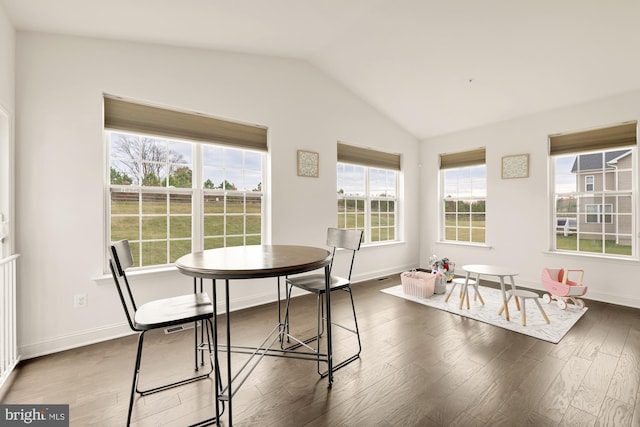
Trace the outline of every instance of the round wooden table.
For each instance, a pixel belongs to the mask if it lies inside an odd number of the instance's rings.
[[[183,274],[198,278],[217,279],[247,279],[254,278],[275,277],[311,271],[327,266],[331,260],[331,253],[325,249],[307,246],[285,245],[253,245],[212,249],[185,255],[175,261],[175,265]]]
[[[227,402],[228,425],[232,426],[232,397],[237,390],[232,390],[232,382],[237,379],[239,374],[233,377],[231,367],[231,347],[229,304],[229,280],[275,277],[297,274],[324,268],[326,290],[325,295],[327,343],[326,361],[328,366],[328,381],[330,387],[333,381],[330,286],[329,282],[331,253],[325,249],[305,246],[287,245],[255,245],[210,249],[185,255],[176,260],[175,265],[181,273],[196,278],[213,280],[212,302],[214,307],[214,366],[219,367],[217,321],[216,310],[218,299],[215,280],[219,279],[224,280],[225,288],[224,304],[226,316],[226,363],[228,380],[226,387],[219,389],[217,374],[215,377],[216,400]],[[265,347],[264,343],[253,350],[253,355],[266,356],[270,349]],[[219,405],[216,404],[216,414],[215,421],[219,426],[220,418]],[[318,360],[322,355],[318,353],[313,360]],[[281,331],[280,316],[277,328]],[[241,379],[240,386],[245,381]],[[252,372],[251,368],[246,376]],[[246,364],[240,370],[245,368]]]

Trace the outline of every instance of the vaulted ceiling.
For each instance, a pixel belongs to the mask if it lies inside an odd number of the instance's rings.
[[[16,30],[45,32],[269,55],[306,60],[336,80],[365,101],[420,139],[587,101],[640,88],[640,0],[235,0],[0,0]]]

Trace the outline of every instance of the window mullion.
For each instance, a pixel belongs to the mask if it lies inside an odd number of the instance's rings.
[[[203,178],[203,163],[202,144],[193,144],[193,162],[194,168],[192,178],[192,250],[196,252],[204,250],[204,201]]]
[[[169,184],[169,177],[167,176],[165,189],[166,193],[165,204],[165,210],[166,232],[167,239],[166,250],[166,260],[168,264],[170,259],[171,243],[172,242],[171,235],[171,211],[170,213],[171,205],[171,191],[167,188]]]
[[[365,211],[364,216],[365,225],[364,223],[365,233],[365,242],[372,243],[371,220],[371,206],[370,187],[370,183],[369,181],[370,177],[370,173],[369,168],[365,168],[365,200],[364,207]]]
[[[138,238],[139,242],[138,247],[139,265],[143,265],[142,250],[143,246],[142,241],[143,243],[143,237],[142,233],[143,229],[143,208],[142,210],[143,202],[143,195],[144,193],[141,186],[138,192],[139,195],[138,200],[138,219],[139,223],[138,228],[138,233],[139,237]]]

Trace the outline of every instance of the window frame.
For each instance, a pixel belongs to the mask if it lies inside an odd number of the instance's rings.
[[[549,184],[549,207],[551,215],[551,222],[549,230],[549,245],[551,252],[593,256],[601,258],[610,258],[638,260],[638,240],[637,235],[639,210],[638,205],[638,153],[637,146],[638,122],[634,120],[586,130],[552,134],[548,136]],[[615,200],[616,212],[611,214],[614,219],[613,227],[602,225],[599,231],[595,231],[588,225],[582,226],[580,213],[581,205],[585,201],[599,201],[603,203],[609,200]],[[574,179],[571,185],[570,175],[574,173],[597,171],[603,176],[603,190],[590,193],[581,190],[575,183],[581,181]],[[554,231],[559,213],[578,219],[575,245],[571,240],[559,241],[559,235]],[[619,180],[621,173],[619,161],[630,155],[629,167],[623,168],[625,174],[632,179],[625,181]],[[607,187],[607,167],[615,171],[616,182],[613,189]],[[566,161],[562,166],[565,170],[559,172],[557,168],[563,156],[573,157],[573,167]],[[594,162],[595,157],[587,159],[588,154],[599,153],[601,157],[600,163]],[[580,156],[585,155],[585,164],[582,168]],[[625,183],[627,188],[620,188],[620,182]],[[608,152],[615,156],[607,158]],[[590,238],[597,235],[599,240]]]
[[[612,258],[638,260],[638,254],[637,225],[639,213],[638,204],[638,186],[636,182],[638,174],[638,150],[636,145],[612,148],[604,147],[598,150],[578,151],[553,154],[549,154],[549,163],[550,205],[552,220],[553,230],[550,234],[550,250],[554,253],[568,254],[580,256],[592,256],[602,258]],[[615,170],[616,179],[614,188],[609,188],[605,185],[606,168],[602,166],[603,186],[601,190],[595,190],[595,178],[593,191],[587,191],[586,185],[583,192],[576,186],[575,191],[565,192],[556,191],[556,181],[558,174],[556,167],[556,158],[564,156],[573,156],[577,159],[581,156],[593,154],[603,155],[603,162],[607,155],[603,153],[630,150],[631,161],[629,168],[622,171],[632,176],[630,189],[619,189],[618,175],[622,172],[618,169]],[[576,248],[558,248],[558,233],[555,226],[559,218],[564,218],[557,209],[558,200],[563,198],[572,199],[576,206],[576,211],[566,218],[573,217],[578,218],[576,230],[570,233],[576,236]],[[630,212],[613,211],[614,204],[604,201],[615,197],[617,205],[622,197],[628,199]],[[590,236],[597,236],[600,240],[599,251],[584,249],[580,250],[583,240],[590,240]],[[623,241],[630,241],[630,254],[622,253],[622,249],[608,249],[606,244],[609,240],[618,245]],[[631,217],[627,222],[630,228],[628,233],[619,233],[620,218]],[[585,230],[585,227],[602,225],[601,231]],[[587,212],[587,206],[596,206],[596,212]],[[607,231],[607,226],[614,226],[616,231]],[[595,221],[588,221],[588,216],[595,217]],[[615,236],[615,239],[606,239],[607,236]],[[612,207],[610,211],[606,211],[608,206]],[[595,202],[585,203],[592,200]]]
[[[439,241],[443,243],[449,243],[476,246],[487,246],[487,208],[486,210],[487,198],[486,192],[487,186],[487,167],[486,162],[463,165],[453,168],[448,168],[440,169],[439,174],[439,199],[440,203],[439,214]],[[485,193],[484,197],[471,195],[462,197],[450,197],[446,193],[446,173],[452,171],[468,170],[470,177],[473,175],[472,168],[484,168],[484,183]],[[479,202],[484,202],[484,211],[481,212],[484,217],[484,227],[473,227],[473,220],[474,212],[472,206]],[[468,227],[462,226],[458,224],[461,211],[459,210],[460,202],[469,203],[469,223]],[[484,241],[473,241],[474,230],[483,230]],[[456,219],[456,225],[452,226],[447,226],[447,215],[455,215]],[[469,240],[459,240],[460,230],[468,229]],[[456,239],[447,239],[447,229],[455,229]],[[447,206],[453,202],[456,205],[455,211],[451,211],[447,210]],[[473,187],[472,182],[470,182],[471,189]],[[480,214],[477,210],[475,214]]]
[[[594,175],[587,175],[583,178],[585,178],[584,182],[585,186],[585,192],[595,192],[595,179]]]
[[[348,213],[346,207],[341,212],[340,207],[337,212],[338,218],[338,227],[343,228],[354,229],[363,231],[363,245],[371,246],[375,245],[392,243],[400,241],[399,230],[399,214],[398,214],[400,179],[400,171],[392,169],[388,169],[356,163],[338,161],[336,164],[336,177],[338,185],[341,181],[339,175],[341,166],[363,168],[364,176],[364,184],[363,195],[356,195],[343,193],[339,192],[344,189],[337,188],[337,203],[344,201],[345,206],[349,201],[353,201],[356,208],[362,205],[362,211],[356,209],[355,215],[356,219],[361,215],[363,218],[363,224],[361,228],[356,220],[355,227],[347,227],[347,217]],[[370,181],[372,169],[380,170],[393,173],[395,177],[394,190],[394,197],[384,197],[371,195],[372,190]],[[382,227],[373,225],[372,210],[372,204],[376,202],[393,202],[394,209],[392,213],[393,219],[393,226]],[[372,241],[374,229],[378,231],[378,237],[381,229],[393,230],[394,239],[377,240]],[[345,216],[341,221],[340,216]]]
[[[156,270],[174,266],[169,256],[171,243],[179,241],[191,241],[189,252],[199,251],[207,248],[206,240],[213,236],[205,236],[205,217],[204,206],[206,197],[218,195],[225,198],[225,209],[227,205],[226,201],[227,197],[241,197],[254,196],[260,198],[260,241],[264,242],[267,233],[265,228],[266,222],[266,195],[264,189],[266,185],[266,152],[259,150],[253,150],[236,146],[189,140],[110,129],[104,129],[106,166],[105,181],[105,210],[104,233],[107,248],[112,240],[111,228],[112,222],[112,195],[114,191],[139,194],[139,208],[137,214],[129,215],[142,222],[144,217],[158,217],[166,216],[169,222],[171,217],[191,217],[191,237],[172,237],[170,225],[164,238],[152,239],[145,239],[142,235],[142,224],[138,229],[139,240],[135,240],[132,249],[138,249],[138,254],[134,253],[134,262],[137,258],[137,264],[131,269],[140,270]],[[158,187],[154,186],[111,184],[112,155],[111,150],[111,137],[113,133],[127,134],[156,140],[173,141],[191,144],[192,160],[190,166],[192,170],[191,187],[176,188],[168,185]],[[203,171],[208,166],[204,164],[203,150],[206,145],[228,150],[257,153],[260,157],[261,191],[224,189],[204,189]],[[166,194],[168,206],[172,195],[180,196],[189,195],[191,199],[191,214],[172,214],[169,205],[165,214],[145,214],[142,210],[143,198],[145,194]],[[142,250],[140,242],[167,242],[167,262],[162,264],[152,264],[146,265],[141,262]],[[241,236],[246,244],[246,234],[238,235],[227,235],[227,215],[225,211],[222,237],[226,247],[228,238],[237,238]],[[247,221],[246,205],[242,214],[235,213],[230,216],[242,216],[245,226]],[[109,271],[107,255],[104,267],[105,272]],[[242,172],[246,171],[243,161]]]

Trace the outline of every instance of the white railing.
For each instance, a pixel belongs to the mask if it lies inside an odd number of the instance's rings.
[[[19,361],[17,343],[16,320],[16,260],[20,255],[16,254],[0,260],[0,388],[2,387]]]

